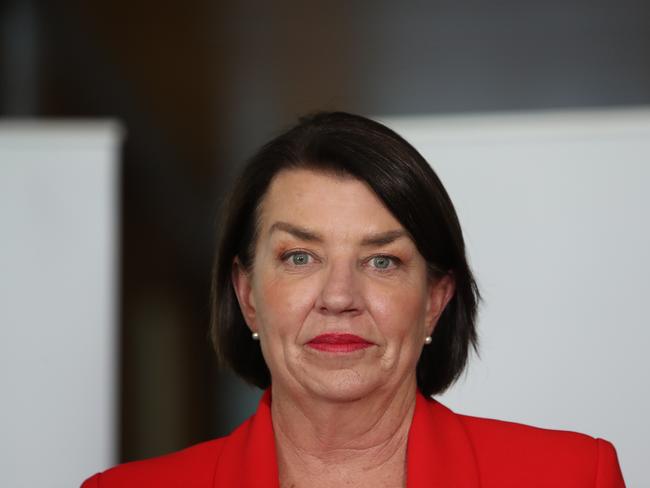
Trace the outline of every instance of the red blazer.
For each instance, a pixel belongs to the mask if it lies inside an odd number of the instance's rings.
[[[418,394],[407,449],[407,488],[439,487],[444,488],[562,488],[566,487],[625,488],[614,446],[607,441],[572,432],[547,430],[509,422],[459,415],[437,402]],[[278,479],[269,395],[268,390],[261,399],[257,412],[228,436],[200,444],[172,454],[148,460],[124,464],[95,475],[84,482],[81,488],[133,488],[137,487],[176,488],[278,488]]]

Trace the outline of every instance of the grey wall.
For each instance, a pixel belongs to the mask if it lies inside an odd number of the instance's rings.
[[[591,434],[614,442],[628,486],[648,486],[647,439],[650,435],[650,389],[648,385],[650,330],[646,304],[650,289],[650,224],[648,218],[650,199],[646,183],[650,178],[650,109],[565,112],[533,112],[524,114],[445,117],[405,117],[387,121],[419,149],[437,171],[456,206],[467,243],[469,256],[483,296],[479,325],[481,343],[480,356],[473,359],[465,377],[439,399],[457,412]]]
[[[2,400],[0,423],[0,485],[4,487],[46,486],[56,488],[79,486],[83,478],[118,461],[118,384],[119,358],[117,345],[119,334],[116,303],[118,247],[117,180],[121,131],[115,123],[86,121],[82,124],[33,122],[0,123],[0,221],[2,225],[0,243],[0,393]]]

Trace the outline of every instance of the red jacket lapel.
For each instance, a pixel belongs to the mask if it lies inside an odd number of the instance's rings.
[[[475,488],[480,486],[477,462],[469,437],[459,418],[450,410],[441,404],[418,393],[413,421],[409,435],[407,457],[407,488],[429,488],[434,487]]]
[[[227,437],[216,468],[214,483],[214,488],[278,488],[279,485],[274,436],[271,417],[270,390],[267,390],[262,397],[255,415],[248,420]]]

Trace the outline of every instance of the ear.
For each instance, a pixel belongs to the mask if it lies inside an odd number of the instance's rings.
[[[455,291],[455,278],[451,272],[444,275],[429,285],[429,293],[427,306],[426,325],[426,329],[427,335],[431,335],[439,319],[445,308],[454,295]]]
[[[234,290],[243,316],[248,326],[253,332],[257,331],[256,322],[256,309],[252,291],[252,278],[251,273],[245,270],[237,257],[233,261],[231,277]]]

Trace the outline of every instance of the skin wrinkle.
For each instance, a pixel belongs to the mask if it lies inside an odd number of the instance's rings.
[[[353,178],[342,178],[308,170],[290,170],[277,175],[261,203],[253,266],[244,271],[235,259],[232,280],[248,326],[259,333],[262,352],[272,376],[272,414],[281,484],[319,488],[337,483],[349,486],[403,487],[405,480],[406,445],[417,392],[415,370],[425,336],[430,334],[437,318],[453,293],[453,280],[449,278],[431,282],[426,263],[409,235],[365,183]],[[335,354],[318,352],[307,345],[314,336],[329,332],[354,333],[373,344],[355,353]],[[389,268],[378,268],[370,259],[374,256],[389,256]],[[288,257],[294,252],[305,253],[311,257],[296,264]]]
[[[280,466],[299,460],[305,466],[308,473],[317,479],[322,476],[324,470],[332,471],[332,465],[337,467],[337,483],[353,480],[354,474],[347,471],[343,466],[351,461],[360,461],[358,468],[362,473],[368,474],[397,463],[403,472],[398,486],[402,486],[405,477],[406,445],[410,425],[414,410],[408,395],[391,398],[392,402],[400,403],[399,410],[407,407],[407,414],[397,416],[391,413],[393,408],[384,408],[384,415],[380,415],[349,441],[352,445],[343,444],[334,448],[319,434],[321,422],[314,423],[300,409],[296,414],[307,422],[307,426],[316,431],[311,435],[305,436],[318,442],[313,446],[296,445],[293,441],[294,436],[286,432],[283,426],[296,424],[296,417],[290,416],[288,422],[284,420],[284,415],[279,412],[273,416],[274,431],[277,439],[276,444],[283,447],[277,452]],[[395,424],[394,418],[402,419],[384,437],[362,445],[358,439],[383,431],[381,423]],[[311,483],[302,486],[316,486]],[[377,483],[372,486],[383,486]],[[303,425],[299,419],[298,424]],[[368,486],[362,481],[363,486]]]
[[[414,410],[414,405],[405,395],[403,403],[397,405],[397,411],[404,411],[404,415],[395,418],[403,419],[392,429],[391,429],[385,439],[380,439],[373,443],[362,446],[357,446],[354,444],[358,439],[366,437],[370,434],[381,431],[380,427],[382,423],[393,424],[393,420],[387,416],[387,412],[394,410],[390,408],[383,408],[384,415],[370,415],[376,419],[365,426],[364,426],[357,432],[355,437],[346,438],[340,446],[333,447],[326,439],[327,435],[323,435],[322,424],[313,422],[309,415],[306,415],[302,410],[292,411],[293,414],[299,415],[313,434],[313,437],[319,441],[317,448],[332,452],[352,450],[353,451],[361,451],[368,447],[377,447],[386,443],[405,425],[410,425],[410,421]],[[279,432],[284,433],[283,425],[290,425],[295,422],[295,418],[286,418],[281,409],[273,409],[279,428]],[[309,452],[309,448],[302,448],[295,446],[300,449]],[[396,402],[397,398],[391,399]]]

